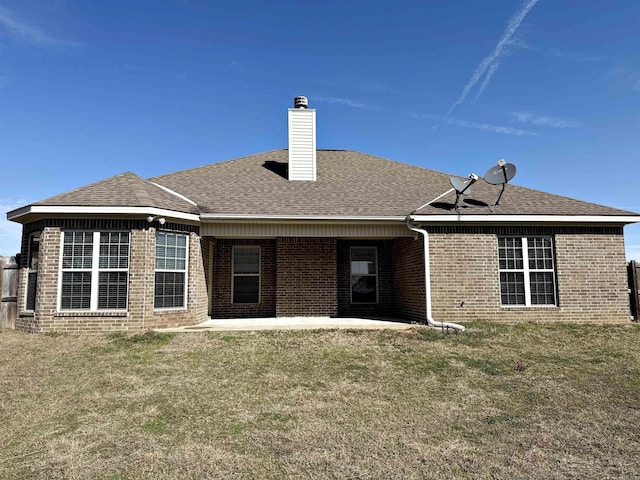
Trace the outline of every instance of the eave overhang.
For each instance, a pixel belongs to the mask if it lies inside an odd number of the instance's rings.
[[[202,223],[223,222],[296,222],[346,223],[344,222],[389,223],[404,222],[407,216],[367,216],[313,215],[293,215],[233,214],[203,213],[200,216]]]
[[[622,225],[640,222],[640,215],[526,215],[425,215],[416,214],[408,216],[413,222],[424,224],[452,224],[456,223],[477,224],[510,224],[514,225],[531,224],[585,224],[592,225],[596,224],[605,225]]]
[[[15,222],[24,224],[46,218],[56,217],[57,218],[100,218],[104,217],[117,218],[146,218],[147,216],[162,217],[169,221],[173,220],[186,223],[198,224],[201,221],[199,215],[154,207],[105,206],[74,206],[40,205],[32,205],[13,210],[7,213],[7,219]]]

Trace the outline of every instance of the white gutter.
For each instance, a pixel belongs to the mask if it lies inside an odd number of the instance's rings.
[[[512,223],[516,222],[527,223],[537,222],[546,223],[613,223],[615,224],[640,222],[640,215],[530,215],[499,215],[495,214],[481,215],[447,215],[443,214],[437,215],[430,215],[412,214],[411,217],[414,221],[419,222],[451,223],[453,222]]]
[[[465,327],[456,323],[442,322],[434,320],[432,315],[431,286],[430,266],[429,243],[429,236],[427,231],[423,229],[414,226],[408,216],[406,222],[408,228],[423,235],[424,239],[424,263],[425,285],[426,320],[429,326],[445,329],[451,328],[457,331],[464,331]]]
[[[201,213],[200,217],[202,221],[223,220],[253,220],[276,221],[292,220],[301,221],[380,221],[397,222],[405,220],[406,216],[350,216],[328,215],[280,215],[258,214],[232,214],[210,213]]]

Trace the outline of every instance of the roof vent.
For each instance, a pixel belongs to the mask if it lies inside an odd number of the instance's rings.
[[[294,108],[298,109],[300,108],[304,109],[308,108],[308,101],[307,97],[303,96],[298,96],[294,98]]]

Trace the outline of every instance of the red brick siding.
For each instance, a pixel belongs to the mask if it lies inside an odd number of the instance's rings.
[[[425,292],[423,238],[397,238],[393,240],[392,252],[393,266],[393,300],[394,316],[418,322],[426,322]]]
[[[242,318],[273,317],[276,313],[276,241],[272,239],[249,239],[245,240],[219,239],[215,241],[213,260],[213,272],[211,318]],[[232,304],[232,246],[261,246],[260,304]]]
[[[277,302],[276,313],[277,317],[300,316],[328,316],[333,317],[338,316],[336,238],[277,238]]]
[[[372,317],[389,316],[393,314],[392,254],[392,241],[360,240],[338,240],[337,244],[338,300],[338,316],[356,316]],[[351,295],[350,249],[357,246],[370,246],[377,247],[378,296],[378,304],[351,304]]]

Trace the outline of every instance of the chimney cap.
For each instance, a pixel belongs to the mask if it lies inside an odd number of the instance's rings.
[[[305,109],[308,108],[308,101],[307,97],[303,96],[298,96],[294,98],[294,108],[301,108]]]

